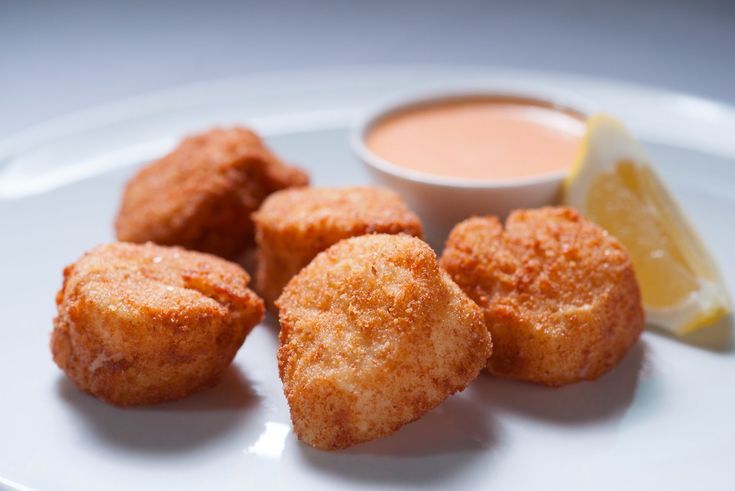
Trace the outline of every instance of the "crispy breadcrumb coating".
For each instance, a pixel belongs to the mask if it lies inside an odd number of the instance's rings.
[[[313,187],[280,191],[267,198],[260,209],[253,216],[256,227],[256,240],[258,247],[258,263],[255,276],[256,291],[263,296],[268,306],[272,307],[286,283],[319,253],[342,239],[372,233],[404,233],[422,238],[422,227],[419,218],[409,210],[399,196],[390,190],[378,187],[359,187],[327,188]]]
[[[483,320],[481,309],[468,298],[438,265],[434,251],[421,240],[405,235],[374,234],[343,240],[320,254],[291,280],[278,300],[281,328],[278,354],[279,370],[296,435],[311,446],[327,450],[339,449],[392,434],[402,426],[419,418],[453,393],[464,389],[484,367],[491,352],[491,341]]]
[[[308,175],[301,170],[283,163],[267,149],[259,137],[247,128],[216,129],[184,139],[174,151],[141,169],[126,185],[115,225],[118,240],[139,243],[150,241],[164,245],[178,245],[231,258],[254,243],[254,226],[250,216],[270,193],[280,189],[308,184]]]
[[[56,298],[58,311],[51,338],[51,350],[56,363],[79,388],[106,402],[121,406],[152,404],[178,399],[215,383],[222,372],[227,368],[249,332],[263,318],[264,304],[247,286],[250,277],[238,266],[211,255],[149,244],[112,243],[95,247],[64,270],[64,283]]]
[[[621,243],[602,229],[570,208],[549,207],[540,209],[515,211],[509,217],[504,230],[495,217],[474,217],[459,223],[451,233],[440,263],[465,292],[483,308],[487,326],[493,337],[494,351],[487,368],[494,374],[556,386],[584,380],[594,380],[614,367],[637,340],[644,326],[644,317],[639,289],[629,255]]]

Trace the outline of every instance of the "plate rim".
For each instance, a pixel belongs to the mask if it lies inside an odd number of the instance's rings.
[[[206,80],[178,85],[158,90],[149,91],[62,114],[11,133],[0,140],[0,170],[4,160],[32,142],[34,147],[44,144],[46,140],[64,137],[90,128],[110,120],[109,113],[131,115],[155,112],[162,104],[185,97],[198,103],[209,93],[224,89],[237,87],[255,90],[267,88],[264,92],[277,92],[289,88],[295,78],[312,82],[337,81],[342,83],[422,72],[433,72],[437,74],[461,74],[451,78],[489,77],[546,80],[554,79],[561,83],[570,83],[575,90],[579,84],[601,87],[613,92],[626,92],[658,97],[653,103],[657,106],[667,102],[696,111],[709,118],[727,119],[735,124],[735,104],[707,97],[654,85],[560,70],[543,70],[507,67],[498,65],[440,64],[418,64],[405,64],[348,65],[310,69],[277,70]],[[727,145],[725,155],[735,157],[735,145]]]

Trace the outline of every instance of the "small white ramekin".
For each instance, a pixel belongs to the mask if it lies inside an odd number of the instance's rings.
[[[504,219],[511,210],[522,208],[533,208],[556,203],[567,171],[556,172],[539,176],[509,180],[482,180],[445,177],[416,171],[395,165],[372,152],[365,142],[365,138],[373,126],[382,119],[397,112],[417,107],[456,100],[493,98],[505,100],[510,99],[551,108],[575,115],[583,121],[592,111],[592,105],[578,97],[553,89],[505,89],[501,88],[465,89],[453,88],[394,98],[380,104],[360,117],[352,129],[351,144],[354,154],[364,163],[374,179],[380,184],[393,189],[403,197],[409,207],[419,215],[424,225],[426,241],[438,251],[442,249],[449,232],[456,223],[471,216],[492,214]]]

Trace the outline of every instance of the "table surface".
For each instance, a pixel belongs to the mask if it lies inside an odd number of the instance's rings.
[[[371,64],[442,63],[505,66],[564,71],[647,83],[735,103],[735,1],[698,0],[589,2],[585,0],[542,1],[457,1],[440,4],[416,1],[383,2],[244,2],[140,1],[108,2],[0,0],[0,138],[65,113],[134,95],[200,81],[270,71]]]

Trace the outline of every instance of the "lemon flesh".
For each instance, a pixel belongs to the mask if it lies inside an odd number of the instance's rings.
[[[729,311],[728,295],[711,256],[684,215],[649,164],[648,158],[641,145],[632,138],[621,124],[609,116],[599,115],[590,118],[580,154],[565,187],[565,202],[579,210],[619,239],[629,250],[641,291],[648,321],[677,334],[682,334],[693,331],[715,322]]]

